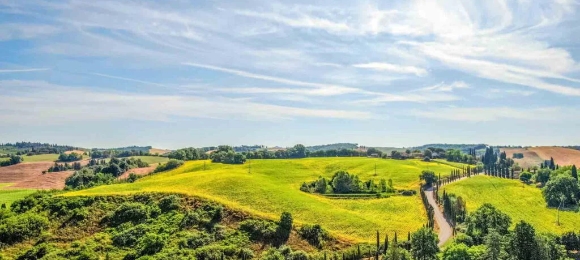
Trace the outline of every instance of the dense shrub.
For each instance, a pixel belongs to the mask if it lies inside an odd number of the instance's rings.
[[[133,227],[120,232],[114,235],[112,238],[113,245],[121,247],[130,247],[136,245],[137,241],[146,234],[148,230],[145,225],[141,224]]]
[[[21,156],[15,155],[11,155],[9,160],[1,161],[0,162],[0,167],[8,166],[17,164],[23,161],[23,158]]]
[[[250,219],[244,221],[240,223],[240,229],[248,234],[252,240],[257,241],[272,241],[276,235],[277,225],[271,221]]]
[[[41,234],[41,232],[47,229],[49,223],[47,218],[33,213],[26,213],[22,214],[9,217],[4,219],[0,221],[0,242],[8,244],[16,243],[31,237],[35,237]]]
[[[412,196],[416,194],[416,190],[404,190],[400,192],[401,195],[406,196]]]
[[[17,260],[32,260],[41,259],[47,255],[55,250],[54,248],[45,243],[41,243],[41,244],[36,245],[22,254],[17,257]]]
[[[280,221],[277,228],[276,233],[276,237],[277,243],[281,244],[285,243],[288,239],[290,235],[292,229],[293,221],[292,215],[288,212],[283,212],[281,215]]]
[[[323,246],[325,240],[329,238],[328,234],[320,225],[316,224],[314,225],[304,225],[304,226],[300,228],[298,232],[300,236],[306,240],[312,245],[317,247],[320,248]]]
[[[161,199],[159,203],[159,208],[164,212],[166,212],[179,209],[180,205],[180,199],[178,196],[174,195],[170,195]]]
[[[89,168],[83,168],[67,178],[65,182],[66,187],[73,189],[87,188],[104,184],[109,184],[113,182],[115,178],[112,174],[104,173],[98,172],[100,173],[95,173],[95,171]]]
[[[183,161],[179,160],[177,160],[171,159],[173,160],[169,160],[167,163],[163,164],[159,164],[154,171],[155,172],[157,173],[158,172],[168,171],[179,167],[182,165],[183,165]]]
[[[137,203],[131,203],[127,202],[122,204],[116,209],[110,217],[110,220],[113,225],[118,225],[122,223],[128,222],[139,223],[144,221],[148,218],[149,212],[149,208],[143,204]]]
[[[189,228],[199,224],[202,223],[202,217],[196,212],[192,211],[188,211],[183,218],[180,224],[180,228],[185,229],[185,228]]]
[[[11,210],[16,213],[23,213],[28,211],[32,209],[38,203],[37,199],[33,196],[28,196],[24,198],[16,201],[11,204]]]
[[[61,153],[58,158],[58,161],[65,162],[70,162],[82,160],[83,156],[80,154],[73,152],[69,154],[63,153]]]
[[[160,235],[153,233],[147,233],[139,242],[139,251],[141,255],[152,255],[162,250],[165,244],[165,240],[166,238]]]
[[[181,248],[185,248],[194,249],[210,244],[213,240],[212,236],[204,232],[195,232],[197,233],[192,233],[182,240],[179,244]]]
[[[208,260],[221,259],[223,256],[232,257],[236,256],[238,253],[238,248],[235,246],[210,245],[209,245],[200,248],[196,250],[196,254],[195,255],[197,260]]]

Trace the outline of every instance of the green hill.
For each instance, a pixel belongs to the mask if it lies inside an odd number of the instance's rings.
[[[349,199],[333,199],[300,191],[300,185],[304,182],[316,180],[320,175],[330,179],[337,170],[345,170],[359,176],[361,180],[373,179],[377,182],[381,179],[392,179],[394,187],[398,189],[419,189],[419,175],[422,170],[429,169],[446,176],[454,167],[436,162],[425,162],[418,160],[391,160],[355,157],[357,158],[318,158],[267,160],[252,160],[243,165],[214,164],[207,161],[188,161],[181,167],[172,171],[150,176],[133,183],[110,185],[68,193],[67,196],[94,195],[131,194],[141,192],[176,192],[200,197],[218,202],[231,208],[274,220],[284,211],[291,212],[297,224],[319,224],[341,238],[354,241],[369,241],[374,239],[374,233],[377,229],[382,233],[391,233],[398,232],[403,234],[420,228],[427,221],[419,196],[393,196],[389,198],[359,200]],[[375,163],[377,173],[375,177]]]

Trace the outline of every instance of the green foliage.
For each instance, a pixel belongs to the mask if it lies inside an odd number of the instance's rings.
[[[303,225],[298,231],[299,235],[306,240],[312,245],[316,247],[321,248],[324,244],[324,242],[330,238],[327,232],[319,225],[318,224],[310,225],[306,224],[308,225]]]
[[[290,236],[290,234],[292,230],[293,224],[293,220],[292,215],[288,212],[283,212],[281,215],[280,220],[278,226],[276,230],[276,239],[278,244],[282,244],[286,243]]]
[[[489,230],[494,230],[503,235],[508,233],[508,229],[511,224],[511,218],[506,214],[500,211],[490,204],[486,203],[470,214],[467,220],[467,234],[473,238],[477,243],[481,243],[483,238],[491,231]]]
[[[131,222],[135,224],[140,223],[144,221],[148,218],[149,214],[149,208],[141,203],[137,203],[125,202],[118,207],[112,214],[109,219],[113,225],[119,225],[126,222]]]
[[[46,256],[50,254],[54,254],[56,250],[51,246],[50,245],[45,243],[41,243],[41,244],[36,245],[16,258],[18,260],[31,260],[42,259]],[[49,258],[50,260],[50,257],[46,257]]]
[[[210,154],[210,158],[212,159],[212,162],[230,164],[241,164],[245,163],[246,159],[245,155],[238,153],[235,152],[232,147],[228,146],[219,146],[217,151],[215,151]]]
[[[263,220],[248,219],[240,223],[240,229],[248,234],[252,240],[257,241],[271,241],[275,238],[276,234],[277,226],[274,222]]]
[[[437,259],[437,254],[439,251],[438,245],[437,247],[438,239],[437,234],[434,233],[432,229],[424,227],[411,234],[411,253],[415,259],[422,259],[426,260],[431,259]]]
[[[474,245],[474,243],[473,238],[468,235],[463,233],[459,233],[459,234],[455,236],[454,241],[457,244],[464,244],[468,246],[470,246]]]
[[[49,223],[47,218],[43,216],[32,213],[25,213],[13,216],[0,220],[0,243],[10,244],[17,243],[29,238],[39,236],[43,231],[47,229]]]
[[[63,162],[69,162],[78,161],[82,160],[83,156],[80,154],[74,152],[67,154],[63,152],[62,154],[61,152],[58,158],[58,161]]]
[[[562,202],[564,206],[573,205],[577,203],[579,197],[580,191],[577,180],[574,177],[560,175],[555,177],[551,180],[547,182],[542,192],[548,206],[553,207],[558,207]]]
[[[351,175],[345,171],[337,171],[332,178],[331,183],[334,193],[356,193],[361,191],[361,183],[357,175]]]
[[[457,243],[450,246],[449,246],[444,250],[442,258],[444,260],[468,260],[472,259],[469,253],[469,247],[462,243]]]
[[[187,235],[184,239],[180,241],[180,247],[183,248],[195,249],[209,244],[213,242],[214,241],[213,237],[209,234],[205,232],[194,232],[196,233],[191,233]]]
[[[17,164],[23,161],[23,159],[21,156],[17,155],[10,155],[8,160],[2,161],[0,161],[0,167],[8,166]]]
[[[175,195],[170,195],[161,199],[158,206],[164,212],[166,212],[179,209],[181,203],[180,202],[181,198]]]
[[[529,224],[523,221],[522,221],[515,225],[514,234],[511,239],[510,244],[510,255],[514,256],[517,260],[529,260],[536,259],[537,246],[535,242],[535,231],[533,227]]]
[[[529,172],[522,172],[520,175],[519,179],[524,182],[529,183],[532,178],[532,174]]]
[[[138,247],[138,249],[141,255],[153,255],[161,251],[163,248],[165,244],[165,237],[161,235],[153,233],[147,233],[140,241]]]
[[[552,171],[549,169],[546,168],[538,170],[535,176],[535,181],[543,184],[547,183],[550,179]]]
[[[179,167],[182,165],[183,165],[183,161],[177,160],[172,160],[174,159],[170,160],[167,163],[158,165],[154,171],[155,172],[157,173],[158,172],[168,171]]]
[[[260,260],[285,260],[285,259],[282,253],[277,250],[271,248],[264,252],[263,252],[260,258]]]
[[[420,176],[420,180],[424,180],[425,181],[425,185],[428,187],[432,186],[433,183],[437,181],[437,178],[434,172],[429,170],[423,170]]]

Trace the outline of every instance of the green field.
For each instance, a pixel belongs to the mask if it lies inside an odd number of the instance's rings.
[[[408,197],[394,196],[389,198],[356,200],[350,199],[332,199],[317,195],[305,193],[299,190],[301,183],[315,180],[319,176],[330,178],[337,170],[346,170],[359,176],[361,180],[391,178],[396,189],[417,189],[419,184],[419,175],[423,169],[429,169],[447,176],[453,168],[445,164],[423,162],[419,160],[391,160],[355,157],[357,158],[315,158],[276,160],[252,160],[243,165],[212,164],[208,161],[190,161],[178,169],[165,173],[149,176],[132,183],[102,186],[90,189],[68,193],[67,196],[84,195],[97,195],[126,194],[140,192],[178,192],[213,200],[232,208],[245,211],[258,216],[277,220],[281,212],[288,211],[292,213],[296,223],[317,223],[341,238],[356,241],[369,241],[373,239],[375,230],[391,233],[396,231],[403,234],[420,228],[427,221],[419,195]],[[377,176],[374,175],[376,162]],[[247,173],[250,166],[252,173]]]
[[[132,158],[140,159],[145,162],[149,164],[154,164],[167,162],[170,159],[166,157],[152,156],[133,156]]]
[[[59,155],[60,154],[43,154],[39,155],[35,155],[29,156],[26,155],[22,156],[23,160],[23,162],[38,162],[55,161],[58,159]]]
[[[511,216],[513,225],[521,220],[531,223],[539,232],[561,233],[580,229],[580,213],[572,211],[560,211],[560,226],[556,225],[557,214],[557,210],[552,208],[547,208],[540,189],[532,185],[528,185],[524,184],[518,180],[510,180],[480,175],[471,178],[450,184],[444,187],[445,191],[461,196],[466,200],[468,212],[472,212],[484,203],[488,202],[507,214]]]
[[[10,204],[14,201],[22,198],[35,192],[35,190],[6,190],[2,188],[12,185],[11,183],[0,183],[0,205],[2,204],[6,204],[6,206],[10,206]]]

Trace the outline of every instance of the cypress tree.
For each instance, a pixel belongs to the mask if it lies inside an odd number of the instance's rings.
[[[396,246],[397,241],[398,243],[397,238],[397,232],[395,232],[394,237],[394,242]]]
[[[384,250],[384,254],[386,255],[389,245],[388,234],[385,236]]]
[[[376,234],[376,244],[377,250],[376,248],[377,255],[378,257],[378,253],[380,250],[380,243],[379,232],[377,229]]]
[[[550,167],[548,167],[552,170],[555,170],[555,165],[553,157],[551,157],[550,160]]]
[[[577,180],[578,180],[578,176],[577,169],[575,165],[572,165],[572,167],[571,171],[572,177],[573,177]]]

